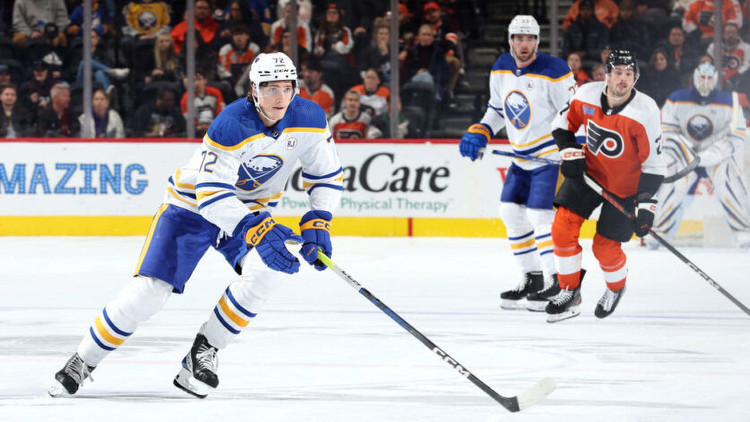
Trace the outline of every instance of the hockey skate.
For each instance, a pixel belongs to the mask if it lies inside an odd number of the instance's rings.
[[[49,388],[48,392],[50,396],[55,397],[66,395],[74,395],[82,385],[84,380],[90,377],[91,373],[96,367],[87,365],[76,352],[67,362],[63,368],[55,374],[55,383]]]
[[[581,272],[579,285],[575,288],[571,289],[561,289],[559,293],[550,299],[544,311],[548,314],[547,322],[552,323],[575,317],[580,314],[580,310],[581,298],[580,294],[581,284],[586,271],[582,268]]]
[[[526,309],[526,296],[531,293],[541,290],[544,286],[544,280],[542,272],[538,271],[525,273],[520,283],[513,289],[501,293],[500,307],[507,310]]]
[[[605,291],[603,295],[600,299],[595,309],[595,316],[600,319],[608,316],[613,313],[617,306],[621,298],[625,291],[625,285],[623,288],[617,292],[613,291],[608,288]]]
[[[209,392],[216,388],[219,382],[217,374],[218,363],[217,354],[217,349],[209,344],[206,338],[202,334],[198,334],[190,351],[182,360],[182,367],[172,383],[177,387],[190,394],[200,398],[205,398]]]
[[[549,278],[545,278],[545,287],[541,290],[536,292],[530,293],[526,296],[527,304],[527,308],[529,311],[540,312],[544,312],[550,299],[559,293],[560,291],[557,274],[552,274]]]

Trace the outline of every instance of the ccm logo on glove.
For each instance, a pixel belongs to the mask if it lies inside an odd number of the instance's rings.
[[[250,229],[246,234],[246,242],[254,246],[257,246],[263,238],[276,224],[275,220],[270,217],[266,217],[262,222],[255,226]]]

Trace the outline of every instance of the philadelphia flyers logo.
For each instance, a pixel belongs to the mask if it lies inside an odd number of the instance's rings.
[[[587,127],[587,146],[590,152],[597,154],[601,154],[609,158],[616,158],[623,154],[624,148],[624,142],[622,136],[617,132],[608,129],[598,125],[589,119]]]

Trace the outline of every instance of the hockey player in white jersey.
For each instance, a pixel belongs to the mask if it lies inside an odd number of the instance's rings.
[[[558,110],[562,109],[574,92],[576,85],[572,72],[564,60],[537,52],[539,40],[539,26],[532,16],[518,15],[509,24],[510,52],[502,54],[493,66],[490,77],[490,98],[486,113],[479,123],[471,125],[461,140],[459,147],[461,155],[475,160],[493,135],[505,127],[513,150],[521,154],[560,160],[559,152],[551,133],[551,123]],[[515,288],[501,293],[501,307],[505,309],[528,309],[534,311],[544,311],[548,298],[558,293],[551,235],[551,227],[554,217],[553,202],[558,180],[559,166],[515,158],[507,173],[500,200],[500,216],[506,226],[508,238],[522,274],[521,281]]]
[[[742,172],[735,159],[735,152],[740,151],[746,135],[746,123],[740,106],[732,94],[716,89],[718,75],[713,65],[704,62],[695,69],[693,81],[695,88],[678,90],[671,94],[662,109],[662,128],[665,138],[665,150],[669,159],[669,173],[678,173],[688,165],[694,155],[699,158],[698,167],[673,183],[666,183],[658,190],[659,204],[653,229],[667,239],[673,237],[678,229],[685,210],[692,201],[692,194],[701,178],[710,178],[715,196],[720,202],[727,222],[739,244],[744,247],[750,247],[750,204]],[[648,237],[647,245],[656,249],[659,243]]]
[[[297,72],[292,60],[281,52],[256,56],[249,74],[251,84],[248,96],[232,103],[217,116],[191,160],[169,178],[164,202],[158,210],[151,225],[133,278],[97,316],[79,345],[77,351],[54,377],[56,381],[49,393],[54,396],[75,393],[103,358],[124,343],[139,325],[160,310],[172,293],[182,293],[194,269],[210,246],[220,252],[240,277],[226,288],[208,319],[200,328],[192,347],[183,360],[174,385],[201,399],[218,386],[217,351],[223,348],[249,324],[278,285],[299,270],[300,262],[287,250],[286,241],[302,243],[301,255],[319,271],[326,267],[316,259],[318,247],[330,256],[332,251],[329,233],[333,210],[340,201],[343,173],[323,111],[317,104],[297,96]],[[275,221],[270,213],[278,202],[298,160],[302,166],[302,176],[311,208],[300,220],[301,236]]]

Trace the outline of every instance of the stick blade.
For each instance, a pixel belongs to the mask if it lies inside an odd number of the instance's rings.
[[[547,377],[540,380],[531,387],[517,396],[519,410],[523,410],[535,404],[543,399],[556,389],[556,382],[552,377]]]

